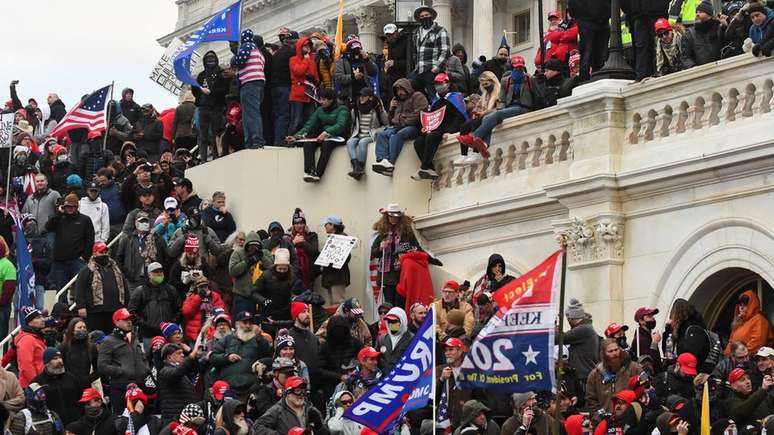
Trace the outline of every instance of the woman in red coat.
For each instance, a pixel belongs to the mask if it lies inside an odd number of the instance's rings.
[[[319,85],[319,78],[315,60],[312,51],[313,45],[311,39],[307,37],[303,37],[298,40],[296,44],[296,55],[291,57],[289,61],[289,66],[291,82],[291,86],[289,98],[290,106],[290,130],[291,134],[296,132],[301,129],[306,121],[311,115],[314,109],[314,103],[312,99],[305,94],[305,82],[309,82],[313,83],[315,87]]]
[[[201,277],[197,282],[196,288],[188,294],[182,305],[181,311],[185,321],[185,335],[186,339],[194,343],[202,327],[204,318],[203,315],[212,315],[215,308],[220,308],[225,311],[225,305],[219,293],[210,290],[208,281],[206,277]]]

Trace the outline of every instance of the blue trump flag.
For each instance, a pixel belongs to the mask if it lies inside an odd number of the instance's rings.
[[[406,412],[424,407],[432,397],[432,391],[434,360],[433,346],[435,331],[433,310],[429,309],[425,320],[398,363],[388,375],[382,378],[380,382],[365,393],[344,413],[344,417],[362,424],[380,434],[389,432]]]
[[[554,385],[554,336],[557,298],[562,270],[562,254],[559,250],[535,268],[497,290],[492,297],[499,308],[477,336],[463,362],[458,380],[461,389],[482,388],[499,393],[511,393],[543,390],[550,391]]]
[[[38,305],[35,299],[35,273],[30,252],[30,248],[26,240],[21,222],[15,216],[16,234],[17,279],[16,283],[17,287],[16,291],[18,295],[18,308],[29,306],[34,307]],[[20,322],[22,326],[27,325],[23,317],[19,316]]]
[[[240,35],[240,30],[241,0],[239,0],[216,14],[191,34],[191,35],[175,54],[174,63],[174,68],[177,79],[184,83],[194,86],[200,87],[196,80],[192,75],[190,69],[192,53],[203,43],[213,41],[239,41]]]

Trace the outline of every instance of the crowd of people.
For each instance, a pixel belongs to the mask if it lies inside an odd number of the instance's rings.
[[[507,395],[456,386],[460,367],[476,335],[498,309],[491,294],[515,278],[507,273],[504,257],[493,253],[483,274],[475,283],[446,281],[434,302],[429,266],[442,264],[417,241],[411,217],[396,203],[379,210],[369,257],[384,301],[373,324],[366,321],[361,303],[352,295],[348,260],[341,269],[314,265],[326,235],[346,235],[343,217],[330,214],[322,224],[325,234],[313,232],[301,207],[294,210],[287,228],[277,220],[263,229],[243,229],[228,210],[224,191],[201,199],[185,170],[212,158],[245,148],[303,145],[305,182],[319,181],[336,146],[345,144],[352,164],[351,177],[360,180],[366,173],[367,146],[375,144],[374,172],[391,177],[404,142],[411,139],[420,163],[415,180],[435,180],[434,155],[444,139],[457,132],[461,153],[454,165],[478,164],[487,157],[493,129],[506,119],[556,103],[603,66],[608,48],[610,2],[570,0],[567,12],[549,11],[544,46],[535,54],[535,74],[529,74],[526,60],[503,44],[490,59],[479,57],[470,64],[465,47],[451,43],[433,8],[422,6],[414,13],[419,28],[399,30],[393,23],[384,27],[384,53],[368,54],[355,34],[346,38],[340,57],[327,34],[302,35],[283,27],[276,45],[245,29],[226,68],[213,50],[205,54],[197,86],[184,94],[178,108],[158,112],[152,104],[136,104],[133,89],[124,89],[119,102],[109,101],[105,131],[71,130],[58,139],[48,136],[68,111],[54,92],[43,106],[31,97],[23,106],[14,80],[5,112],[15,112],[13,146],[6,155],[0,191],[4,213],[0,214],[0,337],[8,336],[12,310],[22,328],[3,355],[0,382],[0,424],[12,434],[355,434],[369,431],[342,414],[396,365],[432,306],[436,319],[437,395],[425,408],[409,412],[399,426],[405,433],[433,433],[432,409],[444,394],[453,433],[512,434],[698,434],[703,387],[708,384],[713,433],[757,433],[773,424],[774,331],[761,311],[757,291],[739,295],[730,338],[708,331],[700,314],[688,301],[676,300],[661,331],[654,322],[658,309],[643,307],[634,314],[632,345],[627,339],[628,325],[610,322],[600,338],[581,302],[571,299],[564,313],[570,327],[562,336],[567,349],[556,366],[564,381],[554,390]],[[774,12],[759,1],[728,1],[718,16],[710,1],[621,1],[633,44],[625,52],[640,81],[747,52],[768,57],[774,47]],[[27,242],[35,275],[34,303],[22,306],[17,291],[17,226]],[[445,108],[441,122],[434,130],[421,126],[421,113]],[[44,309],[45,290],[63,288],[74,282],[50,311]]]

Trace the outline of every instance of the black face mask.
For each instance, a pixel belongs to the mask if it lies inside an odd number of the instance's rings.
[[[497,61],[502,64],[505,64],[507,60],[507,58],[497,58]]]
[[[218,66],[218,62],[214,59],[208,58],[205,63],[206,68],[209,69],[213,69],[217,67]]]
[[[646,321],[645,323],[645,327],[649,330],[654,330],[656,326],[656,321],[654,320],[650,321]]]
[[[425,29],[430,29],[433,25],[434,21],[432,17],[426,17],[424,18],[420,18],[420,22],[422,27]]]
[[[623,349],[628,349],[629,346],[628,345],[626,337],[618,337],[616,340],[620,348],[621,347]]]
[[[102,407],[85,406],[85,414],[88,420],[95,420],[99,418],[101,416],[103,409]]]
[[[103,266],[107,265],[109,262],[109,256],[107,255],[96,255],[95,257],[94,255],[94,260],[98,265]]]

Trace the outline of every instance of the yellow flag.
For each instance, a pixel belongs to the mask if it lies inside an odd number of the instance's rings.
[[[343,43],[343,20],[344,0],[339,0],[339,10],[336,29],[333,57],[334,61],[340,57]]]
[[[708,381],[705,381],[703,391],[701,413],[701,418],[700,435],[710,435],[710,421],[709,398]]]

